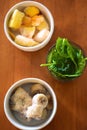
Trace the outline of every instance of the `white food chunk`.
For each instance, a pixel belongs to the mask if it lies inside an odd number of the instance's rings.
[[[34,104],[40,105],[44,108],[46,108],[46,107],[48,103],[48,98],[43,94],[37,94],[33,97],[32,102]]]
[[[19,87],[18,87],[14,94],[11,96],[11,101],[12,105],[11,108],[12,110],[21,112],[29,106],[31,106],[32,102],[32,98],[31,97],[23,88]]]
[[[49,30],[45,29],[44,29],[40,31],[35,35],[34,40],[38,42],[42,42],[46,39],[49,34]]]
[[[25,114],[26,118],[29,119],[33,118],[34,119],[40,119],[42,117],[43,111],[43,107],[40,105],[34,104],[36,105],[29,106],[26,111]]]
[[[28,38],[26,37],[21,35],[17,35],[15,38],[15,42],[20,45],[23,46],[28,46],[26,47],[30,46],[34,46],[38,44],[39,43],[33,40],[34,39]]]

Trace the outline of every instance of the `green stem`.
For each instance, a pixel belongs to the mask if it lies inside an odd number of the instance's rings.
[[[87,57],[84,59],[87,60]]]
[[[49,66],[52,64],[48,63],[50,64],[43,64],[39,65],[42,67]]]

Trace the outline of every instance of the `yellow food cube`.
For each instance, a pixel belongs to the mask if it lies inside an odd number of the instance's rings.
[[[37,26],[37,30],[41,30],[46,28],[47,29],[49,30],[49,25],[45,19],[44,20],[44,21],[39,24],[41,25]]]
[[[30,16],[31,17],[40,13],[40,11],[37,7],[33,6],[28,6],[30,7],[26,7],[24,10],[25,14]]]
[[[22,23],[23,17],[24,17],[24,13],[20,11],[17,9],[15,9],[13,13],[9,22],[9,27],[13,29],[19,29]]]
[[[20,45],[23,46],[29,47],[30,46],[34,46],[40,43],[37,42],[35,41],[34,40],[21,35],[17,35],[15,38],[15,42]]]
[[[22,26],[20,29],[20,31],[21,35],[25,36],[29,38],[32,38],[35,32],[35,27],[28,27]]]
[[[25,16],[24,17],[22,23],[22,24],[26,26],[30,26],[31,24],[31,17]]]

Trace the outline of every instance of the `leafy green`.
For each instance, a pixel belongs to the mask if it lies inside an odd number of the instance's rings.
[[[59,37],[56,42],[55,46],[52,47],[48,55],[47,59],[47,63],[45,64],[41,64],[41,66],[47,66],[49,70],[55,77],[60,78],[66,79],[67,78],[73,78],[77,77],[81,75],[86,65],[86,62],[87,58],[85,58],[83,54],[81,49],[75,45],[71,44],[67,39],[63,38],[61,38]]]

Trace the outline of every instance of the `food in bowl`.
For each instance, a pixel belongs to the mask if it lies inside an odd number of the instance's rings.
[[[24,78],[14,83],[8,90],[5,96],[4,103],[4,111],[7,118],[10,122],[11,123],[16,127],[22,130],[39,130],[43,128],[49,124],[53,119],[56,113],[57,107],[57,101],[56,96],[51,86],[46,82],[40,79],[36,78]],[[37,109],[40,110],[40,115],[37,114]],[[43,95],[45,95],[45,98],[43,98],[44,99],[42,103],[42,98]],[[32,115],[30,111],[33,109],[33,112]],[[34,110],[33,108],[37,107]],[[39,106],[38,104],[39,102]],[[38,112],[39,114],[39,111]]]
[[[10,43],[19,49],[23,51],[30,52],[37,51],[41,49],[46,46],[49,42],[52,36],[54,29],[54,20],[52,15],[49,9],[41,3],[34,1],[23,1],[16,4],[12,7],[10,9],[7,13],[5,17],[4,24],[4,31],[8,40],[10,41]],[[13,15],[13,19],[12,21],[12,17]],[[16,20],[16,21],[14,20],[15,18]],[[20,15],[20,20],[19,18]],[[31,11],[32,9],[32,13]],[[9,27],[10,25],[11,27]],[[10,28],[12,27],[12,29]],[[23,27],[20,27],[21,26]]]
[[[51,95],[46,88],[42,85],[38,83],[28,83],[26,84],[22,84],[22,85],[17,87],[12,93],[10,97],[10,100],[9,105],[12,112],[12,113],[17,120],[21,122],[25,125],[31,126],[38,125],[42,123],[49,118],[51,113],[52,113],[53,107],[53,103]]]
[[[34,46],[40,44],[42,42],[48,37],[50,30],[49,24],[47,20],[43,14],[38,7],[32,6],[28,6],[21,9],[22,10],[16,9],[14,10],[8,22],[9,34],[16,44],[27,47],[32,46]]]
[[[50,71],[52,75],[58,79],[65,80],[73,79],[80,76],[84,70],[85,66],[86,66],[86,62],[87,58],[85,57],[82,49],[76,44],[64,38],[61,38],[59,37],[56,42],[56,43],[49,51],[47,56],[47,60],[46,62],[48,63],[44,64],[41,64],[41,66],[47,66],[49,71]]]

